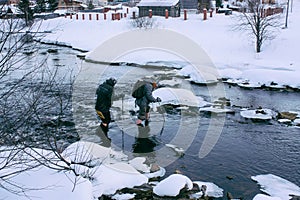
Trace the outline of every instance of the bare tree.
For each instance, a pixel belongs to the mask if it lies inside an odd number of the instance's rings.
[[[71,96],[73,87],[74,75],[71,70],[67,69],[62,70],[61,67],[48,64],[47,57],[42,59],[36,59],[41,54],[40,49],[40,45],[33,41],[35,38],[40,37],[38,30],[32,26],[28,28],[23,20],[11,18],[12,19],[2,19],[0,25],[0,130],[0,187],[4,188],[16,193],[24,190],[10,181],[11,177],[28,170],[41,166],[45,166],[55,170],[68,170],[73,172],[78,177],[77,171],[70,167],[72,161],[67,161],[61,154],[64,146],[75,141],[79,140],[72,118],[71,106]],[[43,154],[38,149],[44,149],[52,153]],[[68,127],[71,134],[65,132]],[[89,165],[86,163],[78,163],[84,165]],[[7,184],[12,187],[6,188]],[[22,165],[22,167],[16,167]]]
[[[261,52],[264,41],[268,40],[272,40],[275,38],[278,31],[283,25],[282,20],[282,8],[267,8],[267,4],[261,2],[261,0],[247,0],[244,6],[241,10],[241,13],[237,13],[237,22],[234,27],[235,31],[236,30],[248,31],[255,39],[255,45],[257,53]]]
[[[151,29],[155,26],[153,18],[151,18],[147,16],[144,17],[140,17],[133,19],[132,19],[131,23],[134,28],[145,29]]]

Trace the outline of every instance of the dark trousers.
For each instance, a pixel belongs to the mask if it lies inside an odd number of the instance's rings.
[[[146,114],[149,113],[150,109],[150,106],[148,105],[141,105],[140,107],[139,105],[139,110],[138,119],[143,120],[147,119],[146,118]]]
[[[96,112],[98,116],[103,123],[108,124],[111,122],[111,116],[109,111],[105,112],[96,110]]]

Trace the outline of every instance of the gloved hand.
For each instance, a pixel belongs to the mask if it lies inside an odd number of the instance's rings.
[[[162,101],[158,96],[156,99],[156,102],[161,102]]]

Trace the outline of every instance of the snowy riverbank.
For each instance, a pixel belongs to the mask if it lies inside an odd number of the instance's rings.
[[[139,156],[129,161],[125,154],[113,150],[90,142],[78,142],[71,145],[60,154],[67,162],[74,163],[70,166],[67,166],[65,162],[60,161],[48,163],[54,167],[57,166],[62,166],[71,167],[75,173],[63,171],[54,171],[48,167],[43,166],[21,173],[9,180],[22,187],[26,196],[20,195],[19,189],[8,183],[1,184],[8,189],[12,189],[16,193],[0,188],[1,197],[5,199],[14,199],[25,200],[28,196],[31,199],[61,199],[88,200],[97,199],[103,195],[119,200],[131,199],[135,197],[136,193],[124,193],[120,192],[121,189],[130,188],[147,184],[149,187],[142,188],[140,192],[145,192],[145,188],[158,197],[169,197],[174,198],[182,193],[182,188],[186,191],[190,191],[188,199],[196,199],[205,196],[220,198],[224,197],[223,190],[214,183],[199,181],[192,181],[189,177],[179,174],[174,174],[164,178],[160,181],[150,181],[150,178],[159,177],[163,177],[165,173],[164,168],[160,168],[156,166],[154,171],[150,170],[155,168],[144,164],[145,159]],[[300,195],[300,188],[294,184],[275,175],[271,174],[264,174],[250,177],[261,186],[261,191],[267,194],[258,194],[253,198],[256,200],[277,199],[286,200],[290,199],[291,195]],[[56,156],[50,151],[35,149],[34,152],[30,149],[26,150],[29,155],[37,154],[42,157],[53,158]],[[9,169],[12,174],[15,169]],[[194,190],[196,184],[199,189]]]
[[[293,13],[289,13],[289,25],[287,29],[281,29],[274,40],[265,43],[261,53],[255,53],[253,41],[244,32],[235,32],[230,29],[234,21],[234,14],[229,16],[214,13],[212,18],[203,21],[202,15],[188,14],[188,20],[184,21],[182,17],[165,19],[164,17],[153,17],[153,29],[173,31],[186,37],[205,51],[218,71],[219,78],[228,79],[228,82],[238,84],[243,87],[254,87],[269,86],[275,88],[284,88],[288,86],[292,88],[300,88],[300,83],[298,77],[300,73],[300,59],[297,52],[300,50],[300,45],[294,45],[300,43],[297,33],[300,26],[300,15],[298,14],[299,6],[299,1],[295,1],[293,7]],[[114,37],[118,36],[129,31],[134,31],[130,17],[133,10],[136,11],[136,8],[130,8],[127,17],[120,20],[110,20],[111,13],[107,13],[107,20],[104,20],[103,14],[100,14],[99,20],[95,20],[95,15],[92,20],[76,20],[74,15],[72,19],[62,17],[44,21],[40,31],[52,31],[42,40],[46,42],[64,44],[74,48],[92,52],[98,47],[102,45],[106,42],[114,42]],[[162,63],[172,65],[176,62],[179,67],[185,67],[178,62],[181,55],[172,55],[172,52],[147,52],[148,49],[143,49],[139,47],[138,51],[130,52],[126,55],[119,55],[118,59],[113,61],[143,64],[150,63]],[[133,37],[132,39],[123,43],[129,45],[136,41]],[[116,51],[122,44],[118,43],[113,47]],[[106,49],[101,49],[103,53],[111,50]],[[122,12],[126,12],[126,6]],[[177,43],[179,46],[184,44]],[[176,43],[176,37],[173,42]]]

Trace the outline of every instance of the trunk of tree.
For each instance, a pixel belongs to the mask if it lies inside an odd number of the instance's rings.
[[[260,38],[257,38],[256,45],[256,52],[259,53],[261,52],[261,43],[259,39]]]
[[[234,29],[239,30],[250,32],[251,37],[255,39],[255,48],[257,53],[261,52],[263,44],[265,40],[272,40],[277,36],[276,32],[279,31],[282,24],[282,14],[277,13],[269,14],[268,10],[272,8],[267,8],[267,4],[262,4],[260,0],[246,0],[245,7],[241,10],[245,11],[241,15],[237,15],[237,23],[234,27]]]

